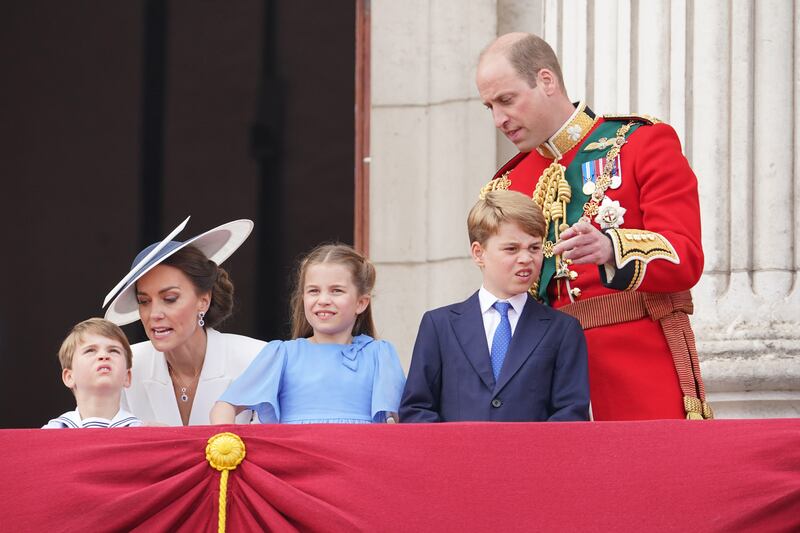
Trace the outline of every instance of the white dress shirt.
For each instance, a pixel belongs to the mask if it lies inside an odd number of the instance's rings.
[[[495,332],[501,320],[501,315],[492,305],[498,301],[511,303],[508,313],[508,316],[512,334],[513,335],[518,321],[527,300],[527,293],[521,293],[507,299],[498,298],[482,286],[480,287],[478,295],[489,352],[491,353],[492,344]]]

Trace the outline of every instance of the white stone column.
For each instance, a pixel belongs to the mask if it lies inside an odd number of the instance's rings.
[[[630,60],[629,41],[618,36],[622,34],[628,34],[630,27],[628,14],[630,9],[629,2],[609,2],[601,6],[595,6],[592,19],[594,31],[600,31],[608,36],[600,46],[596,44],[596,37],[591,38],[592,49],[591,56],[594,74],[588,78],[594,83],[586,87],[587,94],[585,96],[591,108],[612,110],[619,109],[621,104],[627,104],[630,98]]]
[[[492,177],[496,158],[494,128],[477,95],[474,80],[476,62],[479,52],[496,34],[496,6],[494,1],[424,0],[403,1],[373,0],[371,4],[372,30],[372,83],[370,213],[370,253],[378,274],[374,306],[376,324],[380,335],[395,344],[406,369],[423,311],[465,298],[480,286],[480,274],[469,258],[469,245],[466,229],[466,215],[482,185]]]
[[[729,49],[729,62],[721,66],[730,72],[730,90],[726,108],[730,132],[728,145],[713,154],[700,154],[705,141],[696,134],[694,161],[709,161],[707,172],[722,167],[720,189],[706,189],[703,217],[717,203],[712,215],[720,218],[729,230],[719,226],[720,235],[705,234],[704,244],[717,242],[717,263],[709,266],[700,287],[697,320],[699,343],[712,400],[720,416],[800,416],[800,295],[797,290],[798,262],[797,157],[798,153],[796,128],[800,125],[792,111],[798,104],[797,89],[800,72],[797,68],[796,8],[791,0],[752,3],[744,1],[733,2],[727,12],[728,2],[719,2],[718,10],[695,12],[695,37],[706,34],[712,18],[721,18],[732,30],[721,32],[713,42]],[[700,124],[701,107],[695,101],[694,124]],[[707,88],[696,82],[694,94],[702,93]]]

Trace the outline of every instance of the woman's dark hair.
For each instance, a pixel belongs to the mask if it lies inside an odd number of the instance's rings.
[[[233,310],[233,304],[234,286],[227,272],[205,256],[198,248],[189,245],[165,259],[162,264],[169,265],[178,269],[186,275],[194,286],[197,294],[211,293],[211,299],[209,308],[204,317],[205,328],[214,328],[230,316]]]

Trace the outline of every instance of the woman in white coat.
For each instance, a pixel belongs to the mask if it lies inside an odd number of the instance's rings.
[[[175,426],[209,424],[209,413],[214,403],[236,377],[243,372],[266,343],[244,336],[222,333],[214,329],[233,312],[233,285],[227,273],[219,265],[236,250],[252,231],[253,223],[248,220],[239,220],[225,224],[184,242],[170,240],[185,226],[188,218],[162,242],[151,245],[138,254],[129,273],[107,296],[106,301],[114,297],[105,317],[120,326],[140,319],[149,340],[132,346],[133,353],[132,384],[123,393],[122,406],[147,423]],[[248,423],[253,413],[246,411],[237,416],[236,423]]]

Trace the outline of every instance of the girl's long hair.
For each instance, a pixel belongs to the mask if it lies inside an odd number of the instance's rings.
[[[291,299],[292,319],[292,338],[306,338],[313,335],[313,329],[305,316],[303,296],[306,274],[309,266],[328,263],[344,265],[350,272],[359,296],[371,295],[374,287],[376,275],[374,266],[369,260],[347,244],[334,243],[320,245],[315,248],[302,259],[297,270],[297,274]],[[376,334],[372,316],[371,300],[364,311],[357,316],[352,331],[353,336],[365,334],[375,338]]]

